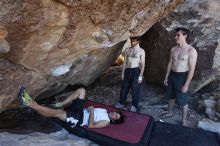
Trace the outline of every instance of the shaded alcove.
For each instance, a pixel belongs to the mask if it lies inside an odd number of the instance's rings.
[[[169,59],[170,53],[170,49],[175,45],[175,41],[171,34],[167,34],[166,29],[165,31],[162,27],[161,28],[159,23],[157,23],[147,31],[142,37],[141,47],[145,50],[145,70],[144,75],[146,80],[151,83],[162,85],[166,73],[166,69]],[[166,44],[166,46],[163,45]]]

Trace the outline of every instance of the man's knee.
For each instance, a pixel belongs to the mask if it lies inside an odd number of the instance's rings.
[[[79,93],[79,97],[80,99],[84,99],[85,98],[86,90],[84,88],[81,88],[77,89],[77,92]]]

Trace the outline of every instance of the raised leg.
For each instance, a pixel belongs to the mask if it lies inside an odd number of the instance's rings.
[[[74,94],[72,94],[63,101],[60,103],[64,106],[68,104],[73,102],[72,101],[77,99],[77,98],[81,99],[85,99],[86,90],[84,88],[80,88],[78,89],[74,92],[72,93]]]
[[[58,109],[53,109],[43,106],[42,106],[38,104],[34,101],[31,101],[27,103],[27,106],[33,109],[43,116],[46,117],[53,117],[58,118],[63,121],[66,121],[66,112],[64,110]]]

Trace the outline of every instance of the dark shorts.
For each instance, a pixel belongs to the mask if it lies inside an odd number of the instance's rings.
[[[66,120],[68,121],[66,121],[68,125],[72,128],[76,126],[79,126],[83,121],[83,111],[84,105],[87,101],[83,99],[77,99],[73,101],[69,106],[64,109],[65,110],[67,115]]]
[[[185,80],[186,82],[188,72],[175,72],[171,71],[168,78],[168,82],[167,93],[166,93],[168,98],[172,99],[176,98],[176,102],[179,106],[183,106],[188,104],[188,94],[186,93],[182,93],[182,90],[181,89],[185,83]]]

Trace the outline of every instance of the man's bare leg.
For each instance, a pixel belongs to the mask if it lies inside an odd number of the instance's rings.
[[[185,126],[186,126],[186,121],[188,108],[188,104],[182,107],[182,125]]]
[[[52,106],[57,107],[62,107],[67,105],[71,103],[72,103],[72,101],[77,99],[77,98],[81,99],[85,99],[85,96],[86,92],[84,88],[79,88],[63,101],[57,103]]]
[[[43,106],[42,106],[38,104],[34,101],[31,101],[27,103],[27,106],[33,109],[39,113],[41,115],[45,117],[53,117],[58,118],[63,121],[66,121],[66,112],[64,110],[58,109],[53,109]]]
[[[175,100],[176,99],[173,99],[169,100],[168,106],[168,110],[167,113],[164,114],[164,115],[160,117],[160,118],[164,119],[162,118],[168,118],[173,116],[173,108]]]
[[[63,101],[62,102],[62,103],[64,106],[72,102],[72,101],[77,99],[77,98],[81,99],[85,99],[85,94],[86,92],[84,88],[80,88],[78,89],[74,92],[72,93],[74,94],[72,94]]]

